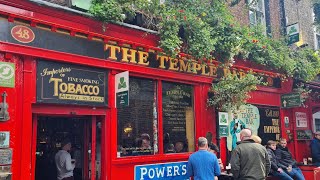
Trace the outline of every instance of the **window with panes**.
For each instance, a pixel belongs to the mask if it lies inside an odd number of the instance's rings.
[[[153,155],[159,154],[160,150],[159,149],[160,143],[163,148],[163,153],[180,153],[193,152],[195,148],[194,140],[195,132],[194,126],[195,122],[194,117],[194,100],[193,87],[192,85],[162,81],[158,81],[145,78],[129,77],[129,106],[123,107],[117,107],[117,118],[118,128],[117,133],[118,151],[117,156],[119,157]],[[159,137],[162,136],[163,141],[159,143]],[[161,107],[161,117],[159,114]],[[159,99],[163,99],[160,103]],[[162,127],[158,126],[162,123]],[[160,128],[162,133],[159,133]]]

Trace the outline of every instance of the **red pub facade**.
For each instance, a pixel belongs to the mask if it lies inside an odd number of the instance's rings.
[[[154,179],[168,177],[185,178],[186,170],[185,163],[192,152],[196,151],[196,141],[199,136],[206,136],[212,142],[220,144],[222,160],[227,163],[229,137],[218,137],[217,129],[218,112],[207,106],[208,93],[213,80],[217,78],[217,63],[203,64],[196,61],[186,61],[183,52],[177,60],[161,54],[161,49],[157,48],[159,38],[154,34],[122,25],[107,24],[104,32],[101,23],[86,17],[53,8],[43,7],[28,1],[0,0],[0,60],[8,69],[4,73],[14,70],[13,81],[0,88],[4,105],[0,123],[0,131],[5,137],[0,147],[1,157],[0,176],[10,175],[13,180],[44,179],[55,179],[54,153],[61,147],[61,141],[65,138],[71,138],[73,146],[72,156],[77,162],[73,175],[79,179]],[[257,91],[253,92],[249,101],[259,114],[256,132],[264,141],[270,138],[275,140],[281,137],[290,138],[289,146],[298,161],[310,156],[310,151],[307,147],[309,140],[298,140],[297,133],[303,130],[313,130],[312,109],[318,104],[309,104],[309,108],[281,108],[281,95],[291,92],[292,80],[281,82],[278,73],[239,60],[235,65],[233,71],[223,73],[236,73],[240,77],[250,70],[265,76],[269,86],[259,87]],[[122,88],[126,88],[129,93],[128,103],[125,94],[118,92]],[[129,71],[129,77],[118,77],[118,73]],[[148,148],[142,148],[144,143],[148,143]],[[296,124],[298,118],[302,124]]]

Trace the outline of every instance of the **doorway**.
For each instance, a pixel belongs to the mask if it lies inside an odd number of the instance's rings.
[[[96,116],[81,116],[77,117],[59,116],[39,116],[34,119],[34,133],[36,133],[36,145],[35,150],[36,154],[35,161],[35,180],[57,180],[57,169],[55,163],[55,155],[62,147],[62,142],[66,139],[70,140],[72,146],[70,152],[71,158],[75,160],[75,166],[73,173],[74,180],[99,180],[101,173],[101,119],[103,119]],[[94,171],[90,170],[94,169]]]

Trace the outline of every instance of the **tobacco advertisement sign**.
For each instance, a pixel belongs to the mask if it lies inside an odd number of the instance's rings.
[[[106,71],[101,69],[94,68],[68,64],[59,63],[47,61],[38,61],[37,70],[37,102],[44,103],[72,104],[90,105],[99,106],[106,105],[107,99],[106,89],[107,83],[106,84],[107,78]]]

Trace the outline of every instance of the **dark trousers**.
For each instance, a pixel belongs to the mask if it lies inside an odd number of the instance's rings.
[[[63,180],[74,180],[74,177],[72,175],[71,177],[67,177],[62,179]]]

